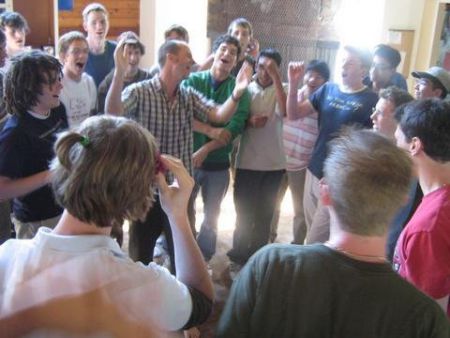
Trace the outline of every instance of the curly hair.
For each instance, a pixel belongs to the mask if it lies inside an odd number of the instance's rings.
[[[38,50],[22,53],[11,59],[11,66],[5,76],[4,89],[6,111],[11,114],[22,116],[28,110],[39,103],[38,96],[42,94],[42,86],[45,84],[52,86],[58,79],[62,77],[62,66],[56,58],[48,54]]]

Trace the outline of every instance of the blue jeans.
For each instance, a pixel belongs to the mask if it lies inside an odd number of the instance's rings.
[[[206,261],[209,261],[216,252],[217,232],[218,220],[220,212],[221,203],[226,194],[229,183],[229,169],[216,171],[199,169],[194,169],[195,186],[192,193],[192,198],[195,200],[200,190],[204,206],[204,217],[197,239],[198,244],[203,255]]]

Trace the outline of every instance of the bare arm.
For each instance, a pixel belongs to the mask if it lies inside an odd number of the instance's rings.
[[[287,116],[289,120],[295,120],[312,114],[316,111],[309,100],[299,101],[298,100],[297,90],[300,82],[303,79],[305,71],[303,62],[290,62],[289,64],[288,73],[289,87],[288,91],[286,108],[287,112]]]
[[[194,131],[202,134],[205,135],[211,139],[221,141],[225,143],[223,145],[227,144],[230,140],[228,139],[229,140],[224,139],[223,130],[225,129],[221,128],[214,127],[208,124],[195,119],[194,118],[193,125],[193,129]]]
[[[286,105],[287,97],[283,87],[279,70],[279,68],[273,59],[269,59],[266,70],[271,78],[276,90],[276,98],[279,109],[282,116],[286,116]]]
[[[0,200],[5,200],[22,196],[27,194],[44,186],[49,183],[50,174],[48,170],[46,170],[24,178],[13,179],[4,176],[0,176]]]
[[[115,68],[113,78],[105,99],[105,114],[117,115],[119,116],[123,115],[124,111],[123,106],[121,99],[121,95],[124,85],[124,81],[126,66],[128,62],[128,51],[129,45],[125,45],[124,41],[120,41],[118,45],[115,50],[114,54]]]
[[[215,109],[211,110],[208,116],[209,121],[220,123],[224,123],[228,122],[237,109],[240,99],[244,93],[247,87],[251,80],[253,73],[253,68],[248,62],[244,62],[236,78],[236,83],[232,94],[223,104],[219,106]]]
[[[198,149],[193,155],[193,163],[194,167],[199,168],[210,152],[223,147],[227,145],[231,140],[232,134],[226,129],[222,129],[218,139],[212,140],[208,142]]]
[[[214,54],[210,54],[202,63],[198,64],[198,68],[197,71],[201,71],[210,69],[213,63],[214,58]]]
[[[175,252],[175,262],[177,269],[177,279],[186,285],[194,288],[201,292],[207,297],[212,300],[214,299],[214,294],[212,282],[207,272],[203,257],[190,229],[187,213],[187,207],[188,203],[194,183],[192,178],[184,167],[180,160],[164,154],[161,159],[165,167],[174,174],[176,180],[175,184],[168,186],[163,175],[159,173],[156,177],[156,181],[159,188],[161,205],[168,217],[172,230]]]

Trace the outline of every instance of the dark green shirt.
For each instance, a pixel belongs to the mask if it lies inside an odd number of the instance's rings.
[[[448,338],[450,331],[449,323],[445,314],[435,301],[423,294],[396,274],[388,264],[368,263],[352,259],[321,244],[307,246],[278,244],[264,247],[251,258],[233,284],[230,295],[220,320],[217,331],[217,337],[253,337],[257,338],[272,337],[331,337],[336,338],[425,337]]]

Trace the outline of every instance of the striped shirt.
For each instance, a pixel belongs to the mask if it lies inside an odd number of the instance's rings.
[[[311,156],[318,134],[318,114],[314,112],[314,114],[295,120],[284,119],[283,128],[283,138],[284,150],[286,157],[286,170],[291,171],[297,171],[305,168],[308,166]],[[298,101],[304,101],[303,92],[299,89],[298,96]]]
[[[193,118],[206,122],[209,111],[215,107],[215,104],[211,101],[206,100],[203,96],[191,88],[187,88],[179,87],[174,100],[170,102],[162,86],[159,76],[155,76],[154,78],[132,84],[123,90],[121,98],[124,108],[125,115],[139,123],[150,131],[156,139],[161,153],[171,155],[181,159],[183,163],[192,176],[193,170],[192,165],[193,143]]]

